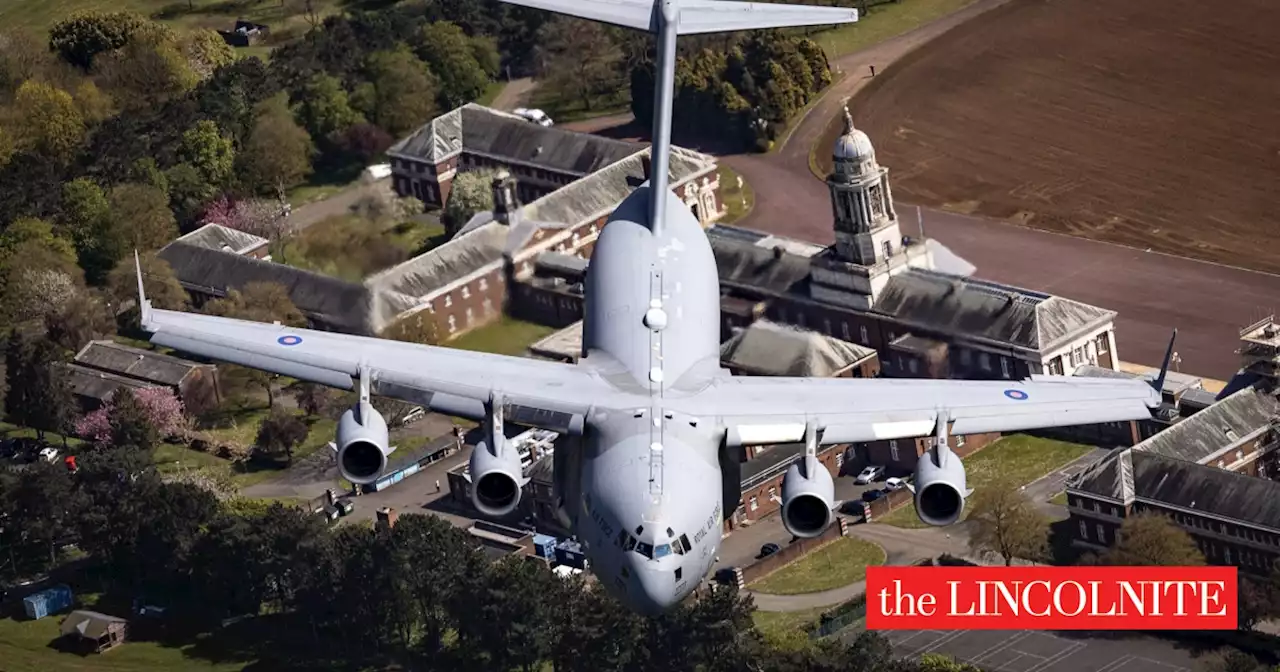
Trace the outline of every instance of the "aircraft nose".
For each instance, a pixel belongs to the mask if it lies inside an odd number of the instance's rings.
[[[636,599],[636,609],[644,615],[653,616],[670,609],[677,601],[674,576],[671,571],[664,571],[647,568],[635,567],[632,572],[637,584]]]

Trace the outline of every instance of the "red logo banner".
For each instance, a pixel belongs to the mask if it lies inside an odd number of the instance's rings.
[[[866,582],[867,630],[1228,630],[1237,629],[1237,568],[1231,567],[915,567],[877,566],[868,568]]]

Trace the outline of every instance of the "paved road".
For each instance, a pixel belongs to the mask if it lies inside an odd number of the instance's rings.
[[[531,78],[522,78],[509,81],[490,105],[492,108],[505,111],[511,111],[526,104],[536,84]]]
[[[1189,652],[1170,641],[1140,636],[1122,636],[1024,631],[888,631],[884,632],[900,656],[914,657],[928,653],[945,654],[994,672],[1190,672],[1196,664]],[[858,631],[852,629],[845,637],[855,637]]]

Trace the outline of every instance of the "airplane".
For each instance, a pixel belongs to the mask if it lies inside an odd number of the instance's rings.
[[[819,537],[834,520],[834,479],[817,458],[818,446],[935,435],[933,449],[919,461],[913,491],[919,517],[941,527],[958,521],[968,495],[964,466],[947,445],[948,432],[966,434],[1142,419],[1158,406],[1168,355],[1155,385],[1139,380],[1088,379],[1035,375],[1024,381],[845,379],[733,376],[719,364],[720,287],[716,264],[706,232],[667,184],[677,35],[791,26],[826,25],[857,21],[856,10],[710,0],[506,0],[516,4],[656,33],[659,45],[651,177],[622,201],[599,234],[586,275],[583,357],[575,364],[465,351],[154,308],[145,297],[140,266],[137,274],[141,323],[153,344],[358,393],[358,401],[340,417],[335,440],[339,473],[354,484],[374,483],[385,471],[390,450],[386,422],[370,403],[371,394],[394,398],[483,424],[485,432],[470,456],[471,502],[485,516],[502,517],[518,509],[525,479],[517,450],[503,432],[505,420],[561,433],[552,461],[559,516],[584,544],[591,570],[606,590],[638,614],[656,616],[688,597],[710,572],[720,548],[723,524],[740,506],[740,467],[746,447],[804,442],[804,450],[783,476],[781,520],[795,538]]]

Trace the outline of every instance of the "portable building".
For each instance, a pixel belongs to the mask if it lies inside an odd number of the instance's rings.
[[[535,553],[540,557],[548,559],[555,559],[556,554],[555,550],[558,540],[553,536],[541,534],[535,534],[533,540]]]
[[[40,619],[68,608],[72,605],[72,592],[68,585],[58,585],[26,597],[23,601],[25,614],[33,620]]]
[[[557,563],[579,569],[585,569],[586,563],[586,558],[580,543],[573,541],[564,541],[557,546],[555,553]]]

